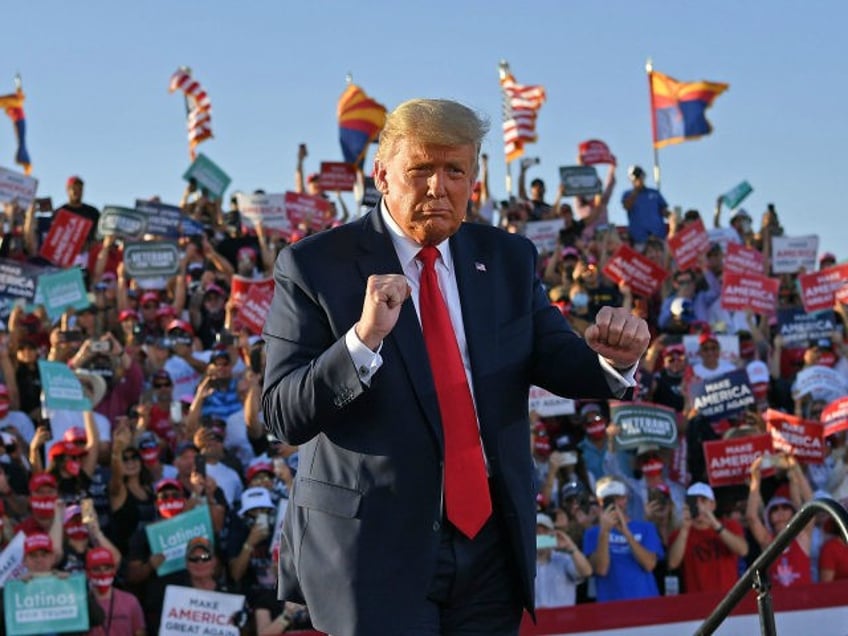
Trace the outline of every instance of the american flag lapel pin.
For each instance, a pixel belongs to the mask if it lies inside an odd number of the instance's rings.
[[[479,262],[475,262],[475,269],[479,272],[486,272],[487,270],[486,265],[483,263]]]

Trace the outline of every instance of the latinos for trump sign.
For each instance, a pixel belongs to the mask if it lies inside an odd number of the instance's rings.
[[[691,385],[691,389],[693,400],[693,406],[697,409],[699,414],[712,421],[723,419],[742,411],[745,407],[755,404],[756,400],[749,384],[746,369],[738,369],[708,380],[694,379]]]
[[[734,209],[754,190],[747,181],[743,181],[725,194],[723,194],[721,198],[724,204],[730,209]]]
[[[824,426],[821,422],[810,421],[783,413],[769,408],[764,415],[768,431],[771,435],[773,448],[777,451],[782,451],[792,454],[800,463],[817,464],[823,463],[825,454]]]
[[[750,466],[756,458],[772,452],[772,437],[767,434],[723,440],[706,441],[703,446],[707,468],[708,480],[711,486],[715,487],[746,483],[750,475]],[[775,470],[771,465],[761,466],[761,475],[765,477],[773,475]]]
[[[36,290],[35,303],[43,305],[49,317],[53,320],[69,308],[80,309],[88,307],[91,303],[87,295],[81,271],[77,266],[69,269],[39,275]]]
[[[641,403],[628,403],[612,401],[610,405],[610,415],[612,422],[620,428],[615,438],[618,447],[624,449],[634,448],[646,444],[653,444],[674,449],[678,443],[677,415],[674,410],[660,405]]]
[[[156,571],[159,576],[185,569],[186,565],[185,555],[186,547],[190,540],[196,537],[204,537],[213,542],[214,537],[208,505],[203,504],[189,511],[181,513],[173,518],[146,525],[145,529],[152,554],[161,554],[165,555],[165,560]]]
[[[723,268],[725,273],[729,272],[752,273],[764,273],[764,255],[759,251],[740,244],[731,242],[726,245],[726,251],[723,260]]]
[[[539,387],[531,386],[529,396],[529,411],[535,411],[540,417],[548,417],[562,415],[569,415],[575,413],[575,404],[573,400],[567,398],[563,398],[547,391]]]
[[[709,237],[701,220],[697,218],[695,222],[687,224],[684,228],[668,238],[668,244],[679,270],[694,269],[698,264],[700,257],[707,252],[710,244]]]
[[[841,397],[829,403],[822,412],[821,416],[821,420],[825,428],[824,433],[825,437],[835,434],[844,430],[848,430],[848,397]]]
[[[134,209],[115,206],[105,206],[100,216],[97,229],[99,236],[117,236],[125,238],[139,238],[146,232],[148,216]]]
[[[815,271],[819,237],[815,235],[800,237],[772,237],[772,272],[777,273],[794,273],[803,268],[807,271]]]
[[[168,277],[177,273],[180,265],[180,255],[176,242],[161,240],[157,241],[133,243],[125,245],[123,256],[124,264],[127,274],[134,278],[143,278]]]
[[[170,636],[174,634],[191,634],[213,636],[239,636],[239,628],[233,624],[233,617],[244,608],[245,596],[172,585],[167,585],[161,615],[160,636]]]
[[[725,272],[722,277],[721,302],[721,307],[728,310],[746,311],[750,309],[754,313],[766,316],[774,314],[776,308],[779,285],[779,280],[753,273]]]
[[[607,262],[603,269],[604,275],[617,284],[623,281],[631,287],[633,293],[643,296],[651,296],[659,287],[668,275],[667,271],[652,261],[648,259],[627,245],[622,244]]]
[[[803,304],[806,312],[814,312],[833,308],[835,294],[848,280],[848,263],[834,266],[823,270],[801,275],[799,279]]]
[[[231,181],[230,177],[216,164],[202,153],[200,153],[183,176],[184,180],[188,181],[193,178],[200,186],[206,190],[213,199],[221,199]]]
[[[78,411],[87,411],[92,409],[91,403],[84,393],[80,381],[71,369],[65,363],[41,360],[37,360],[44,393],[45,406],[49,408]]]
[[[74,573],[66,578],[60,578],[53,576],[43,576],[35,577],[28,581],[8,581],[4,590],[4,609],[6,632],[9,636],[24,636],[40,634],[75,632],[87,632],[89,626],[87,585],[86,576],[81,573]]]
[[[40,255],[59,267],[70,267],[80,252],[92,225],[91,220],[62,209],[56,215],[52,222],[50,229],[40,250]]]

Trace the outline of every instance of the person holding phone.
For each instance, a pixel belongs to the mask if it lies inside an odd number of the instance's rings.
[[[576,601],[576,587],[592,574],[592,567],[587,558],[566,532],[556,529],[552,519],[547,514],[537,513],[536,525],[537,549],[535,590],[536,608],[573,606]]]
[[[701,482],[696,482],[687,489],[686,496],[687,504],[684,508],[682,526],[671,535],[667,566],[672,570],[682,566],[683,592],[690,593],[714,591],[725,593],[734,585],[738,578],[739,559],[747,555],[748,547],[742,526],[731,518],[718,519],[715,514],[716,504],[714,492],[710,486]]]
[[[654,597],[658,596],[659,592],[653,572],[659,560],[666,555],[657,530],[652,523],[641,521],[631,521],[627,515],[627,486],[617,478],[605,475],[596,484],[596,495],[602,503],[602,511],[598,524],[586,530],[583,541],[583,552],[588,555],[595,573],[597,602]]]

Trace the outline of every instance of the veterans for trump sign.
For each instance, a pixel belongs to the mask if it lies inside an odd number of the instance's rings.
[[[803,268],[807,271],[815,270],[819,239],[818,235],[811,235],[800,237],[772,237],[772,272],[777,273],[794,273]]]
[[[721,307],[728,310],[744,311],[749,310],[757,314],[768,316],[774,314],[776,308],[779,285],[779,280],[753,273],[725,272],[722,277],[721,302]]]
[[[622,244],[607,262],[603,269],[604,275],[617,284],[623,281],[630,286],[635,294],[643,296],[651,296],[659,287],[668,275],[666,270],[633,249],[629,245]]]
[[[772,453],[772,437],[767,434],[704,442],[703,446],[707,468],[708,480],[711,486],[715,487],[739,484],[744,484],[750,475],[750,466],[756,458]],[[773,475],[775,470],[771,465],[763,465],[761,469],[761,475],[765,477]]]
[[[806,312],[814,312],[833,308],[836,293],[848,280],[848,262],[822,270],[804,274],[799,277],[803,305]]]
[[[132,243],[125,245],[123,255],[124,265],[128,274],[135,278],[151,278],[163,276],[168,277],[177,273],[180,265],[180,255],[176,242],[161,240],[161,241]]]
[[[816,464],[824,463],[825,454],[824,425],[820,422],[806,420],[771,409],[767,409],[764,418],[767,425],[767,429],[771,436],[773,448],[777,451],[781,451],[791,454],[801,463]]]
[[[691,385],[691,391],[693,399],[693,407],[697,409],[698,413],[711,421],[718,420],[734,415],[748,406],[755,404],[756,400],[751,389],[745,369],[737,369],[708,380],[694,379]]]
[[[99,219],[97,229],[99,236],[117,236],[127,238],[140,238],[146,231],[148,218],[146,214],[135,209],[113,206],[105,206]]]
[[[694,269],[698,264],[700,257],[707,252],[710,244],[709,237],[701,220],[697,219],[696,221],[687,225],[668,239],[668,244],[679,270]]]
[[[754,248],[750,248],[738,243],[731,242],[726,245],[726,251],[723,260],[723,268],[724,272],[758,273],[764,273],[764,257],[762,253]]]
[[[674,449],[678,444],[677,414],[674,410],[660,405],[645,403],[631,403],[611,401],[610,406],[610,413],[611,421],[620,429],[614,438],[619,448],[626,449],[634,448],[646,444],[653,444]]]

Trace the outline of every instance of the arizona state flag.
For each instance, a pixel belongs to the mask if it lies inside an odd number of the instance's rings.
[[[11,94],[0,96],[0,108],[3,108],[12,121],[14,127],[18,145],[15,157],[16,163],[22,166],[25,174],[31,174],[31,163],[26,144],[26,124],[25,115],[23,107],[25,97],[22,91],[18,90],[15,94]]]
[[[375,141],[385,125],[386,115],[386,108],[368,96],[359,86],[350,83],[338,101],[337,108],[340,142],[345,162],[353,164],[361,168],[363,164],[368,146],[371,142]]]
[[[681,82],[660,72],[652,71],[649,75],[651,98],[653,142],[655,149],[669,145],[695,139],[711,133],[712,127],[705,115],[706,110],[720,94],[729,88],[729,84],[705,81]]]

